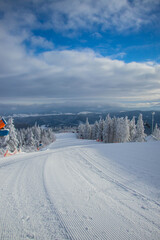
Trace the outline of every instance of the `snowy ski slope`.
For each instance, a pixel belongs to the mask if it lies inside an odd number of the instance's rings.
[[[76,139],[75,135],[71,133],[57,134],[57,140],[46,149],[39,152],[26,154],[22,153],[16,156],[0,159],[0,239],[26,239],[48,240],[53,239],[102,239],[129,239],[160,240],[160,142],[138,143],[108,144],[98,143],[94,141]]]

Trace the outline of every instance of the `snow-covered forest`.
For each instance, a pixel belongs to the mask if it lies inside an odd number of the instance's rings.
[[[7,123],[6,128],[9,129],[9,135],[0,139],[0,154],[4,154],[6,150],[8,150],[12,152],[16,150],[14,149],[20,149],[23,151],[28,152],[33,151],[39,149],[39,147],[43,146],[43,147],[49,144],[55,140],[55,136],[51,128],[43,128],[39,127],[36,123],[33,127],[30,127],[26,129],[16,129],[14,125],[14,121],[13,118],[10,118]]]
[[[132,118],[132,120],[129,120],[127,116],[125,118],[121,117],[122,118],[117,118],[115,117],[111,118],[109,114],[108,114],[105,120],[101,119],[97,121],[92,125],[90,125],[88,119],[86,119],[86,123],[84,124],[81,123],[78,127],[78,138],[87,139],[91,139],[95,140],[102,141],[105,143],[110,143],[131,142],[144,142],[145,140],[146,135],[144,131],[144,124],[142,114],[140,114],[136,124],[135,117]],[[159,130],[156,124],[153,134],[154,136],[157,140],[160,140],[160,128]]]
[[[127,116],[125,117],[115,117],[111,118],[109,114],[108,114],[105,120],[101,118],[101,119],[93,124],[89,124],[88,118],[86,119],[86,123],[84,124],[81,123],[78,127],[78,132],[77,137],[83,139],[88,139],[97,140],[106,143],[134,142],[144,142],[146,138],[146,135],[144,131],[144,124],[142,115],[141,113],[136,121],[134,116],[130,121]],[[29,127],[26,129],[23,128],[19,130],[15,128],[13,118],[10,118],[7,123],[6,128],[9,129],[9,135],[0,139],[0,154],[4,154],[8,150],[11,152],[15,151],[15,149],[21,150],[25,152],[29,152],[34,151],[49,144],[55,140],[55,136],[52,128],[42,128],[36,124],[32,127]],[[160,130],[156,123],[154,130],[152,134],[155,140],[160,140]]]

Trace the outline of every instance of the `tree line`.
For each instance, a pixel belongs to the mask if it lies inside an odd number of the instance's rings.
[[[103,119],[99,119],[101,120],[97,121],[92,125],[90,125],[88,119],[86,119],[86,123],[84,124],[81,123],[78,127],[78,138],[87,139],[91,139],[101,141],[105,143],[111,143],[132,142],[141,142],[145,141],[146,134],[144,132],[144,125],[143,121],[142,114],[140,114],[136,124],[135,117],[132,118],[132,120],[129,120],[127,116],[125,118],[121,117],[116,118],[116,117],[111,118],[109,114],[108,114],[105,120]]]
[[[10,118],[7,123],[6,128],[9,129],[9,135],[0,139],[0,145],[1,153],[3,153],[7,150],[11,151],[12,152],[16,149],[20,149],[23,151],[33,151],[38,149],[41,145],[44,146],[48,145],[49,144],[55,140],[55,136],[51,128],[43,128],[39,127],[36,123],[33,127],[29,127],[26,129],[19,129],[19,130],[15,128],[13,118]]]

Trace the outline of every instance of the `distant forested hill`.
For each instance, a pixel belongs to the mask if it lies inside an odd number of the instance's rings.
[[[39,126],[43,125],[47,126],[56,128],[55,127],[59,128],[59,127],[63,128],[68,127],[76,127],[82,122],[83,124],[86,120],[87,117],[88,119],[90,124],[92,124],[97,120],[101,118],[105,119],[108,112],[105,112],[101,113],[80,113],[58,114],[34,115],[30,115],[24,116],[18,115],[14,116],[14,119],[15,127],[19,129],[21,128],[25,128],[33,126],[36,122]],[[135,116],[137,121],[137,119],[140,113],[144,114],[143,115],[143,119],[145,124],[145,132],[148,134],[152,133],[151,132],[152,124],[152,111],[126,111],[121,112],[111,112],[109,113],[111,117],[123,117],[128,116],[129,119],[132,119],[133,116]],[[154,120],[154,126],[156,122],[160,127],[160,111],[155,111]]]

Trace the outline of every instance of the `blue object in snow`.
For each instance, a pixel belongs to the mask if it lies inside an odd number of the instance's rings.
[[[9,130],[7,129],[1,129],[0,132],[0,137],[3,137],[8,135],[9,134]]]

